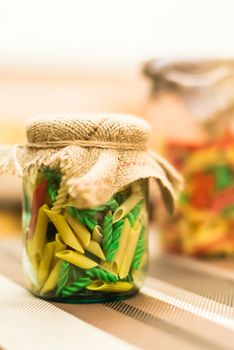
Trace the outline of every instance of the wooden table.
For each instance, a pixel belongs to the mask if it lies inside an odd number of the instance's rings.
[[[164,256],[156,257],[151,260],[149,275],[141,292],[136,296],[126,301],[87,305],[74,305],[58,303],[48,303],[35,298],[25,291],[23,273],[21,263],[21,242],[16,238],[0,240],[0,284],[0,311],[0,344],[7,349],[41,349],[54,348],[55,344],[59,343],[60,347],[56,345],[56,350],[66,348],[71,346],[75,349],[86,348],[91,348],[90,341],[95,341],[95,349],[122,349],[140,348],[145,349],[171,349],[175,350],[206,349],[234,349],[234,277],[233,262],[225,262],[225,267],[220,268],[217,263],[201,262],[186,258]],[[68,322],[73,328],[76,322],[81,322],[76,326],[77,340],[66,338],[66,347],[62,344],[63,332],[58,334],[51,340],[51,336],[48,332],[50,321],[56,315],[59,328],[60,322]],[[8,327],[1,322],[2,311],[6,304],[5,300],[7,288],[11,291],[8,302],[13,317],[26,317],[34,322],[26,328],[26,324],[19,322],[17,328],[11,329],[11,321]],[[30,339],[23,346],[21,342],[31,332],[35,338],[35,322],[42,327],[37,340],[30,344]],[[1,339],[1,335],[15,339],[22,327],[22,339],[18,339],[17,345],[8,347],[8,342]],[[86,331],[91,337],[87,341],[82,338]],[[47,319],[45,320],[41,310],[47,309]],[[22,301],[20,305],[16,302],[17,297]],[[66,326],[66,332],[70,330],[70,326]],[[3,327],[5,333],[1,333]],[[36,306],[37,302],[42,304]]]

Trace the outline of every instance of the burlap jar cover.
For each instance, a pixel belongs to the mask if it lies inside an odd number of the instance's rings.
[[[78,114],[80,115],[44,116],[31,120],[27,126],[27,145],[14,147],[13,151],[6,147],[2,148],[0,162],[0,174],[10,172],[14,174],[28,175],[31,171],[36,170],[42,166],[47,166],[51,168],[59,168],[62,174],[62,181],[53,210],[58,212],[69,196],[76,199],[76,207],[81,208],[93,207],[105,202],[123,187],[139,179],[153,177],[158,183],[165,203],[168,209],[172,212],[174,199],[181,184],[181,178],[171,165],[160,156],[147,150],[147,144],[150,134],[150,126],[141,119],[129,115],[101,114],[90,115]]]

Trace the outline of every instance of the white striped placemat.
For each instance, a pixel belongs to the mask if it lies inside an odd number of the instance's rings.
[[[234,338],[234,280],[232,271],[210,268],[209,262],[197,261],[193,259],[162,256],[151,260],[150,276],[146,280],[141,292],[134,297],[123,301],[100,304],[73,305],[69,304],[44,302],[33,297],[21,287],[4,278],[0,278],[0,344],[5,346],[5,350],[26,349],[36,349],[33,343],[38,342],[38,348],[54,350],[58,347],[50,346],[51,342],[56,342],[61,345],[61,349],[68,349],[71,345],[74,349],[84,347],[93,350],[101,348],[115,349],[117,343],[118,349],[132,345],[142,349],[151,350],[202,350],[233,350]],[[21,265],[21,250],[17,248],[17,241],[0,244],[0,272],[22,286],[24,286],[23,275]],[[101,335],[113,335],[104,344],[102,340],[98,341]],[[64,336],[63,326],[66,321],[65,341],[62,340]],[[24,343],[26,336],[30,345],[26,347]],[[37,318],[41,321],[41,327],[37,327]],[[16,321],[14,316],[16,311],[19,315]],[[94,334],[93,339],[85,340],[93,336],[89,334]],[[4,289],[4,299],[1,294]],[[21,321],[26,317],[27,322]],[[82,329],[79,324],[85,325]],[[95,330],[90,332],[90,327]],[[55,326],[58,321],[58,327]],[[50,323],[54,323],[53,327]]]
[[[135,349],[137,348],[93,326],[43,300],[37,299],[24,289],[14,283],[4,276],[0,275],[0,348],[8,350],[43,350],[48,349],[52,350],[79,349],[107,349],[120,350]]]

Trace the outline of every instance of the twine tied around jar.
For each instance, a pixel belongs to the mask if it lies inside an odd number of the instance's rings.
[[[58,213],[69,196],[76,201],[76,206],[80,208],[94,207],[105,202],[123,187],[137,180],[151,177],[155,179],[159,185],[164,201],[169,211],[173,211],[173,203],[177,192],[181,187],[181,177],[173,167],[165,160],[154,152],[147,150],[147,144],[150,134],[150,126],[140,118],[128,115],[106,114],[91,114],[48,116],[37,117],[30,121],[27,127],[27,143],[23,146],[15,146],[13,150],[5,147],[0,151],[0,174],[9,172],[20,175],[29,175],[44,166],[54,169],[60,169],[62,176],[61,186],[53,209]]]

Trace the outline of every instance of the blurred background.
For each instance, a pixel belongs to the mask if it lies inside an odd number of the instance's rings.
[[[201,125],[201,120],[210,120],[210,115],[228,109],[232,106],[234,91],[232,78],[234,50],[232,34],[234,30],[233,14],[234,4],[232,0],[138,0],[100,1],[62,0],[21,1],[9,0],[0,3],[0,144],[23,143],[25,139],[25,124],[28,118],[36,114],[47,113],[67,113],[81,111],[99,112],[104,111],[131,113],[141,116],[149,121],[153,126],[152,147],[163,154],[172,161],[176,158],[169,153],[164,146],[173,142],[183,148],[188,139],[197,145],[208,141],[207,129],[215,124]],[[0,182],[0,236],[20,232],[20,213],[21,191],[20,180],[9,176],[3,176]],[[220,102],[220,90],[223,97]]]

